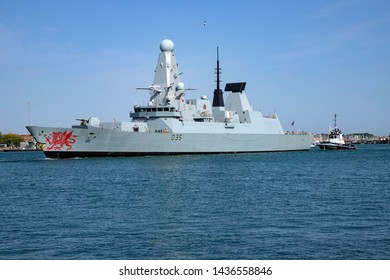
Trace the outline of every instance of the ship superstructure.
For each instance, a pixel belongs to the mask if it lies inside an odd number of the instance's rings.
[[[249,152],[294,151],[309,150],[313,137],[307,133],[285,133],[276,114],[269,116],[263,116],[261,112],[252,109],[245,92],[246,82],[232,83],[226,83],[225,90],[228,94],[225,103],[220,83],[219,53],[217,48],[217,83],[212,102],[204,95],[197,99],[186,99],[185,94],[188,90],[182,81],[175,55],[173,41],[166,39],[160,43],[160,53],[156,67],[154,81],[150,86],[142,89],[147,89],[150,94],[149,102],[145,105],[135,105],[130,114],[131,121],[125,122],[102,122],[95,116],[85,119],[80,119],[81,123],[70,128],[63,128],[28,126],[30,132],[47,157],[55,158],[101,156],[167,155],[172,154],[240,153]]]

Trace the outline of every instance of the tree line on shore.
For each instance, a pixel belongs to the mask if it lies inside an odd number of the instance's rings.
[[[24,140],[24,138],[20,135],[11,133],[5,134],[3,135],[0,130],[0,144],[4,144],[8,146],[12,146],[19,147],[21,142],[25,141]]]

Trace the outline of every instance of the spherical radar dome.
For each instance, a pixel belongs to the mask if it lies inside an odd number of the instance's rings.
[[[180,90],[184,90],[185,88],[184,83],[182,82],[178,82],[177,84],[177,88],[175,89]]]
[[[169,51],[173,51],[174,47],[174,43],[170,40],[168,39],[163,40],[160,44],[160,49],[162,52]]]

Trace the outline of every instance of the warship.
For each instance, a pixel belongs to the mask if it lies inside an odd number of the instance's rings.
[[[122,156],[168,155],[189,154],[245,153],[262,152],[303,151],[309,150],[312,140],[312,134],[303,132],[295,133],[285,132],[276,114],[265,116],[259,111],[254,111],[248,100],[245,90],[246,82],[227,83],[223,93],[220,83],[221,69],[219,65],[219,53],[217,47],[216,88],[213,94],[212,103],[205,94],[196,99],[185,99],[185,93],[189,91],[181,80],[181,73],[178,68],[174,51],[174,43],[167,38],[160,43],[160,50],[153,83],[149,86],[141,89],[148,90],[150,95],[147,105],[135,105],[130,114],[130,121],[124,122],[101,122],[98,117],[92,116],[87,119],[78,119],[79,124],[68,127],[53,127],[25,126],[47,158]],[[227,93],[226,102],[222,96]]]

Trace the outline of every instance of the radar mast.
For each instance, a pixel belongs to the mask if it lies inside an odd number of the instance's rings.
[[[217,78],[216,83],[216,89],[214,90],[213,103],[212,107],[224,107],[224,103],[222,94],[222,90],[220,88],[220,79],[221,69],[219,65],[219,49],[217,46],[217,66],[215,69],[215,73]]]

